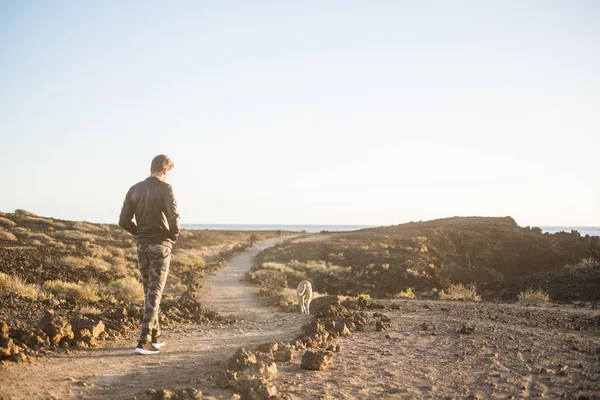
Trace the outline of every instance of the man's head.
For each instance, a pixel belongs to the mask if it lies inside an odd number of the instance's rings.
[[[156,177],[163,181],[165,181],[167,177],[169,171],[174,168],[174,164],[171,160],[167,155],[162,154],[157,156],[152,160],[151,167],[151,175]]]

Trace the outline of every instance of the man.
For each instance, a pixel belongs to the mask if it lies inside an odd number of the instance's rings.
[[[178,206],[171,185],[166,183],[167,176],[174,165],[167,155],[158,155],[152,161],[149,177],[130,188],[125,198],[119,219],[119,226],[136,236],[137,258],[143,284],[145,297],[141,332],[135,352],[143,355],[158,354],[160,349],[165,343],[161,336],[158,319],[160,303],[169,268],[172,246],[175,242],[180,231]]]

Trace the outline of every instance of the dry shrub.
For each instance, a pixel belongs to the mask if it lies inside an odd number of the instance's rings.
[[[36,216],[25,216],[22,220],[22,222],[29,223],[43,224],[47,226],[53,226],[53,221],[50,219],[45,218]]]
[[[180,264],[191,268],[201,268],[205,266],[205,263],[203,259],[197,256],[192,254],[189,254],[183,257],[178,257],[174,259]]]
[[[52,242],[48,242],[47,245],[60,249],[62,249],[66,248],[66,246],[65,244],[61,242],[51,241]]]
[[[49,236],[43,233],[33,233],[28,236],[28,240],[35,240],[39,241],[43,243],[49,243],[53,241],[53,239]]]
[[[125,256],[125,251],[124,249],[113,246],[108,246],[104,249],[108,252],[113,256],[116,257],[124,258]]]
[[[79,307],[79,311],[81,314],[94,315],[99,315],[103,313],[100,309],[93,306],[85,305],[81,305],[83,306]]]
[[[37,299],[39,295],[39,289],[37,285],[29,284],[25,283],[20,277],[8,275],[4,273],[0,272],[0,293],[5,294],[10,294],[33,299]]]
[[[550,301],[550,297],[547,293],[540,289],[536,290],[530,288],[524,292],[521,292],[518,296],[518,300],[520,304],[529,305],[536,305],[546,303]]]
[[[306,264],[300,263],[296,261],[292,261],[286,265],[281,263],[269,262],[263,263],[262,268],[264,269],[282,272],[286,275],[288,282],[292,285],[296,284],[303,280],[307,280],[306,271],[307,271]]]
[[[29,211],[22,209],[17,209],[13,212],[18,215],[29,216],[33,217],[37,216],[37,215]]]
[[[0,240],[13,241],[17,241],[17,238],[13,233],[5,231],[0,231]]]
[[[132,277],[125,277],[117,280],[109,284],[107,289],[108,293],[114,296],[117,300],[127,302],[138,302],[142,301],[144,297],[144,293],[143,286],[138,280]]]
[[[41,246],[44,244],[38,240],[32,240],[30,243],[30,245],[35,246]]]
[[[90,243],[86,244],[86,252],[89,256],[93,257],[104,258],[109,258],[113,255],[112,254],[108,249],[108,248],[94,244],[88,244]]]
[[[8,218],[0,217],[0,226],[8,227],[12,227],[16,225],[16,223]]]
[[[111,271],[116,274],[119,275],[126,275],[128,270],[128,263],[124,258],[120,257],[113,257],[111,260]]]
[[[407,289],[396,294],[396,297],[403,298],[415,298],[416,296],[414,292],[413,293],[412,288],[407,288]]]
[[[582,268],[596,268],[600,267],[600,262],[591,257],[587,257],[582,259],[578,266]]]
[[[67,225],[66,224],[61,222],[53,221],[53,226],[55,229],[59,229],[63,230],[67,229]]]
[[[98,258],[86,257],[86,259],[88,266],[92,267],[102,272],[106,272],[110,270],[111,266],[109,263],[103,260]]]
[[[101,299],[95,286],[95,285],[83,283],[82,282],[76,283],[66,282],[58,280],[45,281],[42,286],[43,291],[53,295],[58,298],[76,302],[94,303]]]
[[[66,230],[62,231],[56,232],[54,236],[60,238],[70,240],[89,241],[91,242],[95,240],[95,236],[94,236],[90,234],[86,233],[75,230]]]
[[[102,231],[104,230],[100,227],[96,225],[86,222],[75,222],[72,226],[74,230],[82,232],[87,232]]]
[[[11,228],[12,233],[16,235],[18,237],[24,238],[28,238],[32,233],[29,229],[21,227],[16,227],[12,229]]]
[[[465,300],[480,301],[481,297],[477,294],[475,285],[471,284],[466,286],[460,282],[456,284],[452,284],[447,290],[440,291],[439,296],[440,299],[453,300]]]
[[[87,266],[88,265],[87,260],[82,258],[71,256],[67,256],[65,257],[64,257],[59,260],[60,264],[74,268],[83,268]]]

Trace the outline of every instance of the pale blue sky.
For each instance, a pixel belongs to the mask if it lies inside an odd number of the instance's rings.
[[[0,166],[2,173],[0,211],[24,208],[42,215],[99,222],[115,222],[128,187],[147,176],[152,156],[167,152],[177,164],[169,180],[178,196],[183,223],[389,224],[458,215],[513,216],[520,225],[600,225],[600,1],[369,1],[189,2],[73,1],[37,2],[0,0]]]

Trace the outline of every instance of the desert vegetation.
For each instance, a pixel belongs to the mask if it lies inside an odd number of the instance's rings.
[[[20,354],[35,355],[40,346],[29,347],[19,339],[21,334],[38,326],[42,318],[76,321],[82,318],[105,322],[107,334],[104,338],[120,335],[137,326],[143,297],[143,290],[136,262],[136,251],[133,237],[115,225],[59,220],[38,216],[26,210],[18,210],[13,213],[3,213],[0,217],[0,323],[7,323],[10,329],[18,325],[19,329],[12,340],[24,349]],[[211,314],[204,315],[195,296],[205,273],[221,267],[229,256],[264,238],[277,237],[285,233],[268,232],[214,231],[188,231],[184,229],[174,249],[169,279],[165,290],[163,323],[202,322],[215,317]],[[67,344],[79,346],[86,345],[74,335]],[[47,316],[48,309],[52,311],[52,317]],[[42,337],[39,343],[46,343]],[[43,336],[43,331],[35,334]],[[12,358],[20,360],[20,356]]]
[[[547,293],[540,289],[536,290],[530,288],[530,289],[520,293],[518,297],[519,303],[529,305],[536,305],[546,303],[550,301],[550,297]]]
[[[267,250],[259,255],[253,272],[264,270],[281,281],[285,280],[285,287],[295,287],[300,280],[309,279],[316,289],[324,293],[354,296],[365,292],[376,298],[410,297],[408,291],[418,298],[518,301],[520,293],[533,286],[547,292],[553,301],[600,300],[600,293],[597,289],[600,278],[600,270],[596,267],[600,258],[600,237],[583,237],[576,232],[567,233],[543,234],[539,228],[519,227],[512,218],[453,218],[313,236],[313,240],[307,240],[285,243]],[[567,285],[563,284],[568,275]]]

